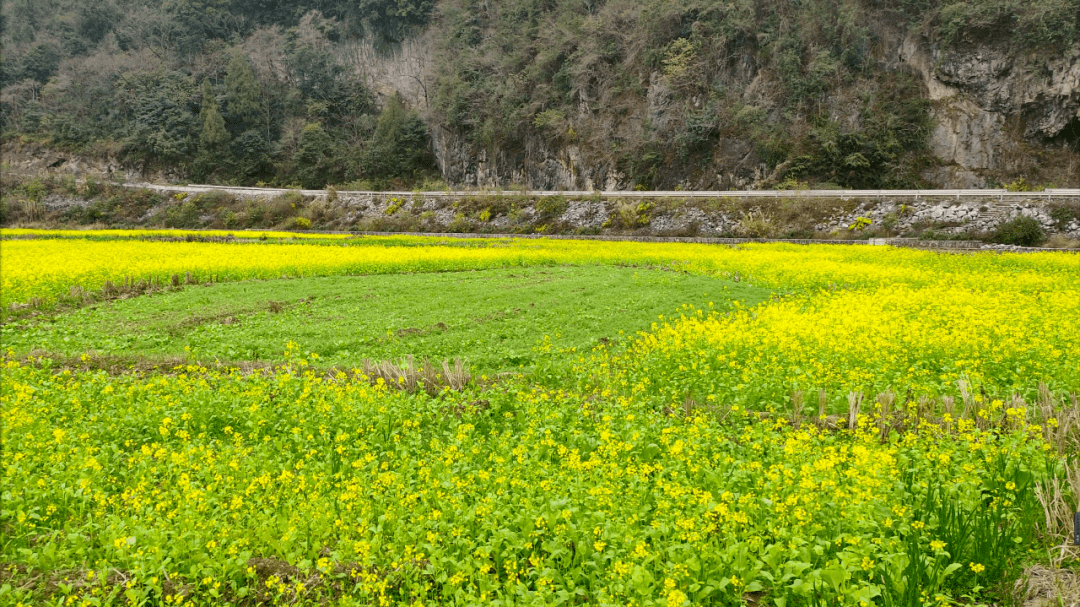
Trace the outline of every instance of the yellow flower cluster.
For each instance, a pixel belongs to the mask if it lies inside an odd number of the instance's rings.
[[[987,579],[1002,579],[1009,550],[1028,543],[1039,515],[1032,483],[1054,470],[1056,456],[1024,406],[975,393],[970,418],[931,422],[912,403],[959,390],[957,379],[990,392],[1076,391],[1080,376],[1070,354],[1080,350],[1080,259],[1062,254],[950,255],[875,247],[723,246],[540,240],[461,240],[387,237],[256,244],[61,239],[1,240],[3,304],[58,297],[74,284],[90,289],[124,278],[165,280],[174,273],[231,280],[292,276],[431,271],[544,264],[641,264],[748,281],[777,290],[775,300],[750,309],[720,301],[709,310],[688,309],[619,345],[572,358],[553,351],[550,377],[509,379],[436,395],[396,391],[355,371],[320,374],[294,360],[271,372],[215,372],[192,366],[147,376],[51,369],[48,361],[3,360],[0,414],[4,433],[0,560],[15,564],[12,600],[150,604],[488,604],[734,604],[762,591],[779,604],[906,604],[969,595]],[[893,390],[908,408],[896,417],[864,415],[851,430],[830,430],[752,411],[784,404],[798,393],[812,403],[818,388],[840,403],[849,391]],[[70,571],[79,565],[100,573],[43,589],[34,586],[27,571]]]
[[[897,286],[966,289],[996,297],[1013,293],[1080,293],[1080,262],[1076,256],[1054,253],[956,256],[921,251],[861,246],[752,245],[737,247],[695,244],[613,242],[534,239],[451,239],[388,236],[350,239],[313,239],[307,244],[273,243],[216,243],[73,239],[0,240],[0,251],[5,261],[0,281],[0,304],[22,303],[33,297],[49,302],[75,286],[92,291],[111,281],[155,279],[161,281],[190,272],[198,279],[236,280],[298,276],[437,271],[528,265],[628,264],[657,265],[698,273],[749,281],[764,287],[804,291]],[[965,305],[967,298],[949,304]]]
[[[914,428],[884,441],[870,422],[854,433],[801,428],[736,411],[672,416],[625,397],[596,400],[521,384],[485,391],[485,408],[460,406],[477,395],[447,392],[437,397],[393,391],[354,373],[322,376],[298,366],[264,374],[219,373],[187,366],[167,375],[142,377],[53,370],[7,361],[3,370],[4,488],[5,561],[33,558],[33,567],[49,569],[80,562],[121,574],[134,601],[214,603],[222,597],[257,596],[271,604],[427,604],[505,602],[552,603],[577,588],[587,604],[739,602],[744,593],[770,589],[772,597],[802,602],[825,591],[835,604],[857,604],[891,590],[881,581],[903,578],[909,552],[943,565],[980,558],[937,540],[938,524],[924,507],[928,485],[966,511],[988,506],[1007,514],[1005,499],[1018,499],[1002,482],[1023,483],[1046,456],[1038,433]],[[71,589],[72,595],[118,592],[113,583]]]
[[[849,392],[877,393],[888,391],[903,395],[936,397],[957,394],[958,381],[1005,396],[1016,393],[1034,396],[1041,381],[1054,391],[1064,393],[1080,389],[1080,370],[1070,352],[1080,352],[1080,324],[1067,319],[1080,319],[1080,292],[1066,289],[1040,293],[1006,292],[974,293],[969,289],[942,285],[937,288],[896,287],[850,291],[791,298],[750,309],[737,307],[723,312],[686,308],[677,318],[654,325],[653,330],[636,337],[629,348],[617,351],[611,360],[607,351],[593,357],[594,383],[603,386],[624,386],[629,392],[656,395],[665,403],[680,403],[689,395],[760,407],[782,403],[798,390],[816,404],[819,390],[825,389],[831,402],[845,404]]]

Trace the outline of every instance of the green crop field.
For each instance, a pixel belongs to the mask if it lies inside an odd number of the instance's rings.
[[[321,357],[320,364],[347,367],[362,358],[396,361],[410,355],[420,359],[466,359],[475,372],[491,374],[531,366],[537,342],[548,334],[557,347],[587,348],[648,327],[661,314],[675,312],[682,303],[705,307],[709,301],[739,300],[750,306],[768,298],[770,290],[673,271],[605,266],[481,270],[465,272],[334,277],[216,284],[87,307],[59,317],[52,322],[9,323],[0,328],[4,344],[20,353],[39,351],[70,357],[92,352],[137,362],[176,360],[179,355],[206,362],[279,361],[287,341]]]
[[[1065,254],[942,254],[880,247],[720,246],[499,240],[469,242],[417,238],[242,242],[161,242],[114,234],[85,239],[38,234],[34,240],[0,239],[3,316],[0,542],[0,605],[659,605],[881,606],[1021,604],[1040,587],[1070,605],[1080,553],[1068,543],[1080,488],[1080,365],[1080,262]]]

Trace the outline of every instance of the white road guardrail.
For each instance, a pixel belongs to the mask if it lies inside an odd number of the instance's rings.
[[[896,197],[925,198],[1027,198],[1080,198],[1080,189],[1058,189],[1018,192],[1000,189],[910,190],[756,190],[734,191],[568,191],[513,190],[431,191],[364,191],[338,190],[337,195],[410,196],[418,195],[428,197],[503,196],[561,196],[575,198],[595,197],[612,198],[837,198],[843,199]],[[201,184],[167,185],[135,182],[123,186],[174,192],[203,193],[216,190],[251,195],[296,192],[306,196],[325,196],[329,190],[318,190],[254,187],[222,186]]]

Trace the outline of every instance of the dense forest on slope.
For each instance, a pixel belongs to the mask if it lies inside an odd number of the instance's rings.
[[[398,43],[412,28],[424,22],[432,6],[429,0],[339,2],[188,0],[145,1],[77,0],[6,0],[4,4],[3,122],[4,136],[27,135],[67,149],[118,153],[128,162],[179,168],[194,179],[243,183],[283,183],[317,187],[364,177],[378,187],[395,178],[413,180],[434,175],[426,128],[418,115],[393,96],[379,106],[342,51],[343,39],[367,38],[384,47]]]
[[[320,186],[350,182],[360,187],[418,186],[440,176],[452,182],[477,180],[476,158],[489,158],[489,181],[651,188],[810,183],[859,188],[918,186],[935,160],[928,143],[934,124],[925,81],[891,52],[904,37],[928,41],[942,53],[967,51],[988,41],[1008,56],[1060,56],[1080,46],[1080,0],[658,0],[114,0],[2,0],[2,137],[93,155],[110,154],[136,166],[164,168],[198,181]],[[423,48],[412,76],[424,94],[406,99],[365,70],[366,64],[399,54],[405,43]],[[1080,136],[1080,123],[1036,136],[1069,151]],[[604,165],[586,178],[563,174],[577,163]]]

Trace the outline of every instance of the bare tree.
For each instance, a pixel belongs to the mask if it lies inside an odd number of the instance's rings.
[[[411,106],[426,109],[430,101],[428,87],[433,62],[432,41],[429,36],[410,37],[391,50],[380,50],[372,41],[365,39],[353,40],[337,45],[334,50],[340,61],[349,66],[361,77],[371,90],[385,97],[397,93],[401,94]]]
[[[273,91],[282,82],[288,80],[288,70],[284,58],[285,38],[280,27],[276,25],[257,29],[241,45],[242,52],[247,56],[256,76],[260,83],[261,96],[260,103],[260,118],[268,146],[272,139],[272,125],[281,116],[275,116],[275,109]]]
[[[288,74],[284,59],[285,37],[280,26],[275,25],[257,29],[242,43],[241,50],[247,56],[258,79],[264,84],[286,80]]]

